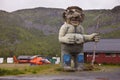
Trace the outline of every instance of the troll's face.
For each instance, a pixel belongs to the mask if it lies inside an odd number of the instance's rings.
[[[73,7],[68,7],[63,14],[63,17],[67,23],[73,25],[73,26],[77,26],[83,21],[84,17],[83,10],[80,8],[76,6],[71,6]]]

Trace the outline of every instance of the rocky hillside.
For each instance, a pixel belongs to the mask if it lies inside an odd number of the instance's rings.
[[[96,10],[86,11],[86,16],[87,14],[86,18],[85,22],[86,21],[84,25],[88,26],[87,27],[86,29],[88,33],[95,32],[97,26],[98,26],[97,31],[97,32],[101,33],[103,39],[104,38],[120,38],[119,34],[120,32],[120,9],[119,11],[120,7],[120,6],[117,6],[111,10]]]
[[[45,35],[54,34],[58,32],[58,28],[62,25],[63,21],[61,15],[63,11],[62,9],[43,8],[40,7],[40,8],[31,9],[19,10],[11,13],[13,14],[17,15],[16,14],[23,19],[24,23],[23,24],[24,27],[29,29],[31,28],[35,28],[42,31]]]
[[[5,25],[7,26],[14,25],[28,29],[33,29],[33,28],[38,30],[45,34],[46,35],[54,34],[58,33],[58,31],[60,27],[63,23],[62,15],[63,9],[50,8],[46,8],[38,7],[40,8],[28,9],[20,10],[10,13],[4,11],[0,11],[0,15],[1,15],[0,17],[1,25]],[[85,12],[85,19],[83,23],[82,24],[85,28],[86,32],[89,33],[93,32],[96,30],[94,29],[96,26],[99,19],[99,24],[98,24],[100,31],[98,32],[104,33],[108,33],[112,31],[116,30],[116,26],[117,28],[119,27],[120,15],[120,6],[117,6],[115,7],[111,10],[87,10],[83,11]],[[107,29],[102,29],[105,27]],[[112,27],[114,26],[115,28]],[[116,37],[115,35],[114,37]],[[111,38],[113,38],[112,36]]]
[[[9,13],[5,11],[0,10],[0,52],[0,57],[4,52],[5,54],[5,56],[11,55],[26,54],[42,54],[46,53],[48,55],[54,55],[59,54],[60,48],[59,50],[59,45],[57,37],[58,36],[58,32],[60,27],[64,22],[62,18],[63,9],[49,8],[37,7],[39,8],[29,9],[25,9],[16,11]],[[120,38],[119,33],[120,35],[120,6],[117,6],[110,10],[84,10],[85,15],[85,19],[83,23],[82,24],[85,28],[85,32],[88,33],[97,32],[101,33],[101,37],[104,38]],[[97,29],[95,28],[98,27]]]
[[[33,9],[29,9],[21,10],[13,12],[11,13],[17,15],[19,17],[23,20],[23,23],[20,25],[27,28],[34,28],[39,30],[43,32],[45,35],[54,34],[58,33],[58,31],[60,27],[63,23],[62,14],[63,10],[61,9],[42,8],[37,8]],[[115,34],[117,34],[116,31],[119,32],[120,24],[119,25],[120,19],[120,6],[117,6],[112,9],[110,10],[86,10],[84,11],[86,16],[84,21],[82,25],[85,27],[86,33],[96,32],[94,28],[98,25],[96,24],[99,19],[99,25],[98,23],[99,28],[100,29],[98,29],[101,34],[102,32],[103,38],[118,38],[120,37]],[[113,36],[112,33],[111,36],[107,34],[110,34],[111,32],[115,32]],[[115,35],[117,36],[114,36]]]

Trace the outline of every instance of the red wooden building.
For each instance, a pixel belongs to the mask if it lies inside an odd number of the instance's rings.
[[[98,42],[96,46],[96,51],[95,49],[96,52],[95,63],[107,63],[120,64],[120,39],[101,39],[100,42]],[[84,46],[84,50],[85,56],[84,54],[85,60],[85,62],[91,62],[93,56],[93,52],[95,43],[93,42],[87,42],[89,43],[85,43]]]

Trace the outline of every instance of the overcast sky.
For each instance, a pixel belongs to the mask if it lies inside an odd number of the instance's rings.
[[[74,6],[72,5],[77,6],[78,6],[84,9],[111,9],[115,6],[120,5],[120,0],[0,0],[0,10],[10,11],[8,12],[14,11],[20,9],[32,8],[41,7],[56,8],[62,8],[64,9],[68,7],[69,6]]]

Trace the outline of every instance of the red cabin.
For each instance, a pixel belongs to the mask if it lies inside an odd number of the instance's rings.
[[[100,42],[97,43],[95,53],[96,51],[95,63],[109,63],[116,64],[120,64],[120,39],[101,39]],[[95,43],[93,42],[87,42],[89,43],[85,43],[84,47],[84,51],[85,55],[84,54],[85,60],[85,62],[91,62],[92,60],[94,47]]]

